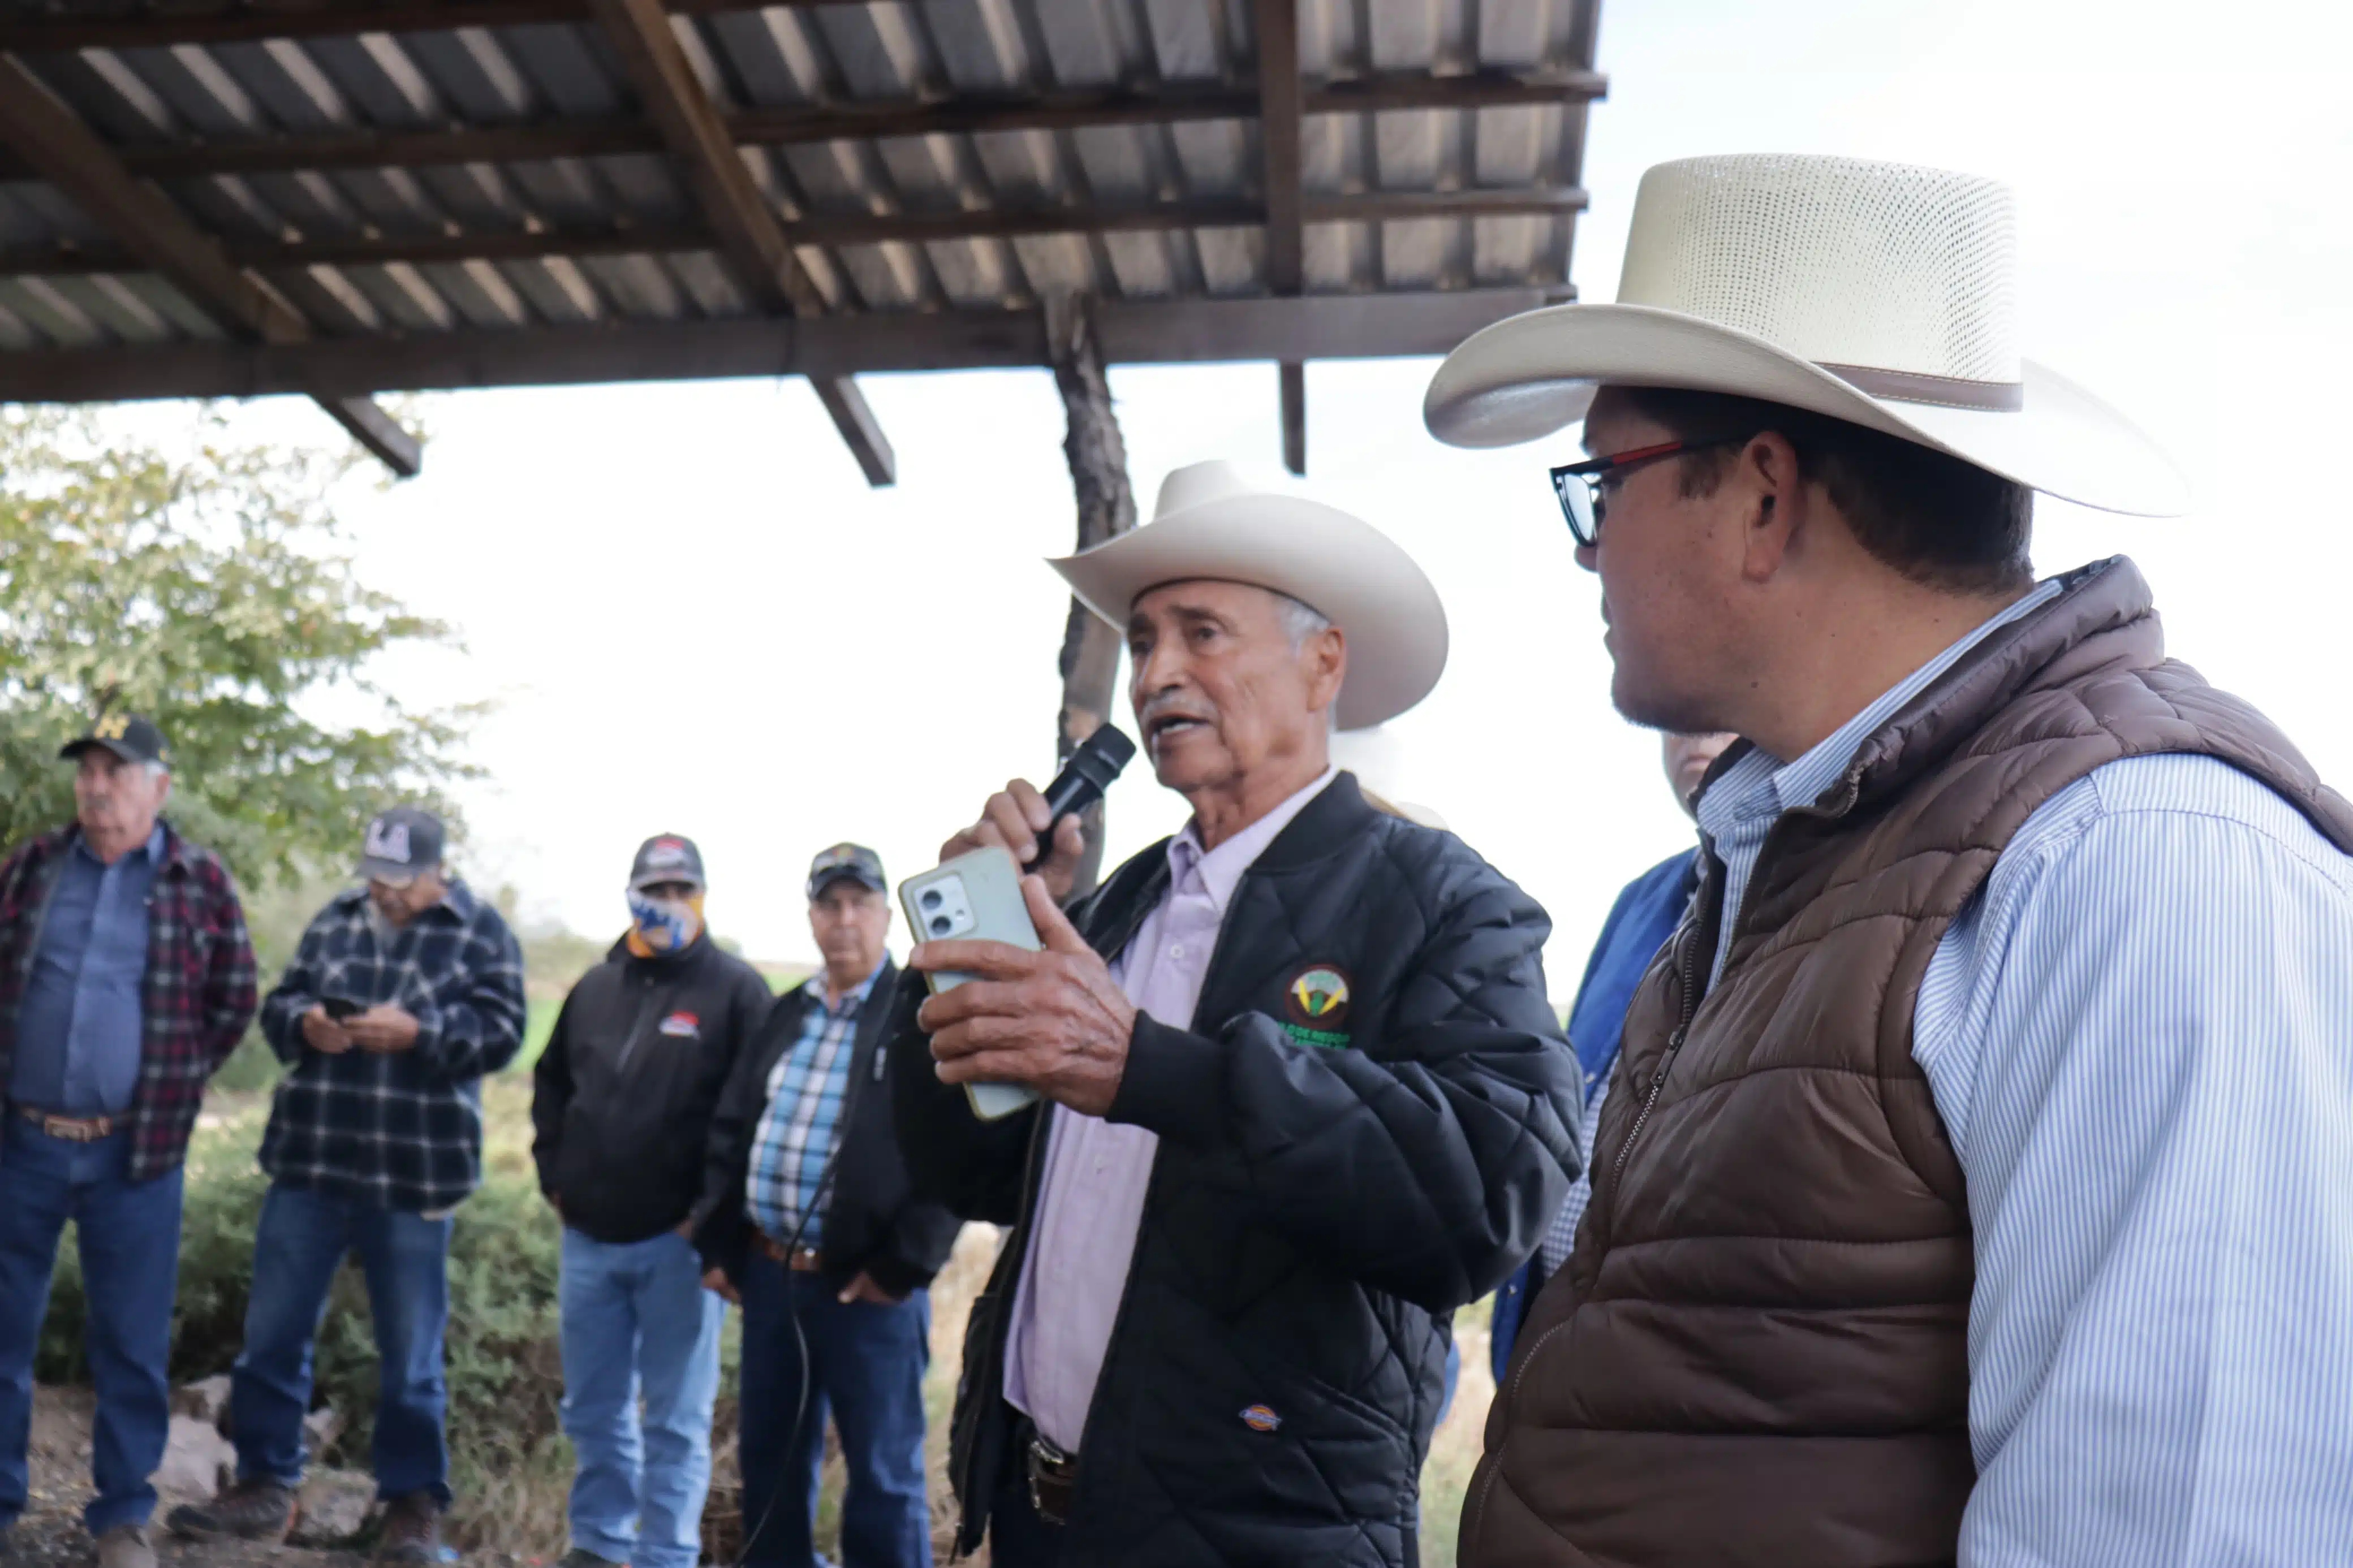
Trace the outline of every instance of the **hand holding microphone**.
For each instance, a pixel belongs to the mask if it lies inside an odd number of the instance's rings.
[[[1028,873],[1039,877],[1057,903],[1069,898],[1085,846],[1081,816],[1134,755],[1134,743],[1114,726],[1105,723],[1083,742],[1043,793],[1025,780],[1016,779],[987,800],[979,820],[942,845],[942,862],[987,844],[1005,847]]]

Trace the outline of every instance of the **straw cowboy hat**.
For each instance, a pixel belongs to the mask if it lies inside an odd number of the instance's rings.
[[[2041,491],[2098,509],[2137,515],[2177,516],[2189,506],[2183,479],[2151,439],[2103,401],[2018,352],[2015,293],[2016,238],[2012,193],[1995,180],[1913,166],[1827,156],[1745,155],[1691,159],[1651,167],[1638,191],[1616,304],[1556,305],[1488,326],[1458,346],[1438,370],[1424,400],[1427,427],[1446,443],[1483,448],[1537,439],[1581,419],[1598,384],[1614,383],[1734,394],[1807,409],[1936,448]]]
[[[1155,587],[1176,581],[1213,579],[1259,585],[1305,603],[1346,633],[1348,655],[1346,678],[1335,704],[1335,722],[1342,731],[1371,727],[1410,709],[1433,689],[1445,665],[1450,639],[1444,610],[1434,586],[1406,552],[1370,525],[1337,509],[1290,493],[1252,488],[1231,464],[1210,460],[1175,469],[1164,480],[1151,522],[1079,554],[1049,562],[1090,611],[1124,631],[1134,599]]]

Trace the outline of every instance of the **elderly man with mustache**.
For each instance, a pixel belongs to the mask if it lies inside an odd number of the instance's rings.
[[[1064,910],[1083,842],[1075,819],[1053,823],[1037,790],[1016,781],[944,847],[943,859],[992,843],[1026,860],[1051,838],[1025,891],[1045,950],[950,940],[915,948],[910,967],[979,976],[936,997],[902,986],[890,1055],[900,1133],[914,1181],[965,1216],[1013,1227],[970,1325],[951,1451],[965,1551],[988,1534],[997,1564],[1302,1563],[1396,1565],[1417,1561],[1417,1478],[1440,1402],[1452,1311],[1493,1289],[1533,1250],[1577,1169],[1577,1071],[1547,1001],[1539,954],[1550,925],[1542,910],[1456,837],[1388,814],[1328,762],[1331,731],[1377,723],[1420,700],[1443,669],[1447,626],[1435,591],[1404,552],[1357,519],[1301,498],[1247,489],[1226,465],[1210,462],[1170,475],[1150,525],[1056,565],[1087,605],[1125,630],[1133,665],[1130,696],[1158,780],[1192,805],[1192,822]],[[1024,1085],[1043,1101],[992,1121],[968,1109],[965,1084]]]

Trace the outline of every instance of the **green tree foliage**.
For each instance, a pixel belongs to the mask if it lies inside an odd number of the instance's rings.
[[[357,581],[329,500],[351,458],[328,452],[209,441],[185,454],[121,436],[88,416],[49,410],[0,409],[0,847],[69,819],[70,773],[56,762],[57,748],[105,711],[147,712],[162,725],[173,748],[174,822],[223,856],[247,888],[282,884],[349,858],[369,816],[396,799],[427,799],[468,772],[453,750],[476,710],[417,711],[370,678],[375,656],[409,645],[449,641],[449,631]]]

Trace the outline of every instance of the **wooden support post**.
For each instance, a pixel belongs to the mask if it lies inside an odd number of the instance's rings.
[[[1306,472],[1306,433],[1304,395],[1304,363],[1286,362],[1279,365],[1280,407],[1285,467],[1293,475],[1303,477]]]
[[[1135,527],[1136,509],[1101,346],[1087,303],[1074,295],[1050,295],[1045,307],[1048,350],[1068,418],[1064,448],[1077,502],[1079,550],[1095,546]],[[1072,598],[1059,661],[1064,689],[1058,720],[1057,755],[1063,761],[1113,712],[1122,634]],[[1074,886],[1080,893],[1092,889],[1101,872],[1103,845],[1103,812],[1099,805],[1085,821],[1088,847]]]
[[[0,57],[0,142],[232,336],[243,342],[281,345],[304,342],[311,336],[306,320],[273,290],[243,272],[163,192],[131,174],[112,150],[16,60]],[[422,464],[417,442],[365,396],[321,397],[321,405],[400,478],[414,477]]]
[[[1266,225],[1266,264],[1270,291],[1278,296],[1297,296],[1303,287],[1303,201],[1302,163],[1303,90],[1300,74],[1297,0],[1259,0],[1255,12]],[[1303,477],[1306,470],[1303,363],[1282,362],[1279,365],[1280,410],[1284,463],[1291,473]]]

